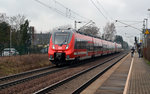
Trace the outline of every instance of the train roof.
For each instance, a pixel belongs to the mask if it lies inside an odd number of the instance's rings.
[[[103,40],[104,41],[113,42],[111,43],[116,43],[116,42],[109,40],[102,39],[101,37],[96,36],[88,34],[81,32],[78,30],[78,31],[74,29],[69,28],[67,29],[59,29],[55,32],[65,32],[78,33],[83,35],[92,37]],[[118,43],[117,42],[117,44],[118,44]]]
[[[78,31],[76,31],[76,33],[80,33],[80,34],[92,37],[103,40],[111,42],[112,42],[114,41],[102,39],[101,37],[96,36],[88,34]]]

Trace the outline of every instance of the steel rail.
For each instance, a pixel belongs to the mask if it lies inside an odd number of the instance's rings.
[[[116,56],[108,60],[106,60],[102,63],[96,65],[87,69],[75,74],[74,75],[64,79],[51,85],[40,90],[32,94],[43,94],[47,93],[52,90],[70,81],[78,77],[83,74],[88,72],[89,71],[102,65],[118,57],[119,56]],[[123,54],[123,53],[122,52],[122,54]]]
[[[92,83],[96,80],[106,72],[111,68],[123,58],[128,54],[126,54],[123,56],[118,60],[104,69],[99,73],[97,74],[92,78],[86,82],[77,89],[75,91],[74,90],[72,94],[79,94]]]
[[[7,88],[14,85],[23,83],[28,81],[31,80],[45,76],[62,70],[69,68],[67,67],[69,66],[65,67],[64,67],[57,69],[47,72],[38,74],[33,76],[31,76],[17,80],[6,83],[2,84],[0,84],[0,90]]]
[[[43,71],[56,67],[54,66],[49,66],[47,67],[42,68],[31,70],[32,71],[23,72],[16,74],[8,76],[2,77],[0,77],[0,82],[11,79],[15,78],[19,78],[19,77],[31,74]]]

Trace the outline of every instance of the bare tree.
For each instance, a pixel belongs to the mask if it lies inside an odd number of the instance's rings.
[[[24,15],[18,14],[18,15],[10,17],[9,18],[9,24],[11,25],[12,39],[16,41],[12,42],[16,44],[15,45],[19,46],[21,41],[22,36],[23,38],[22,30],[21,29],[23,28],[21,28],[23,24],[25,24],[26,19]],[[13,44],[12,43],[12,45],[13,45]]]
[[[8,23],[9,21],[9,17],[6,16],[6,13],[0,13],[0,23],[4,22]]]
[[[104,30],[103,37],[104,39],[111,40],[113,41],[115,38],[116,31],[114,23],[107,23],[103,30]]]
[[[91,26],[85,26],[80,28],[80,31],[86,34],[96,36],[100,36],[100,32],[99,31],[100,29],[94,25],[89,25]]]
[[[25,23],[25,16],[23,15],[18,14],[18,15],[10,17],[7,16],[6,13],[0,13],[0,23],[5,22],[10,24],[12,29],[17,30],[15,31],[20,30],[20,26]]]
[[[12,28],[13,29],[17,31],[18,30],[20,30],[20,26],[25,23],[25,16],[23,15],[18,14],[18,15],[10,17],[9,20],[9,22]]]

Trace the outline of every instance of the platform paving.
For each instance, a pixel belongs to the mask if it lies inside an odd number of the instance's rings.
[[[128,89],[127,90],[127,94],[150,94],[150,65],[145,62],[143,58],[139,58],[137,52],[134,56],[134,60],[132,69],[130,78],[129,83]]]
[[[143,58],[139,58],[137,53],[135,53],[132,59],[130,56],[115,70],[115,71],[96,91],[94,94],[150,94],[150,65],[146,63],[146,62]],[[131,70],[131,73],[129,73],[129,70]],[[132,66],[130,69],[131,64]],[[133,63],[130,62],[133,61]],[[124,91],[127,90],[126,92]],[[130,79],[127,79],[128,78]],[[126,88],[128,89],[125,89]]]
[[[130,66],[132,59],[130,55],[124,60],[124,61],[111,75],[102,85],[98,88],[94,94],[123,94],[124,89],[126,82],[126,81],[128,74]]]

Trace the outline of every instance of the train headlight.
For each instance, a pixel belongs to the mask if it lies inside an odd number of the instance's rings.
[[[66,48],[67,50],[69,47],[69,45],[67,45]]]
[[[55,47],[56,46],[52,45],[52,48],[55,49]]]

